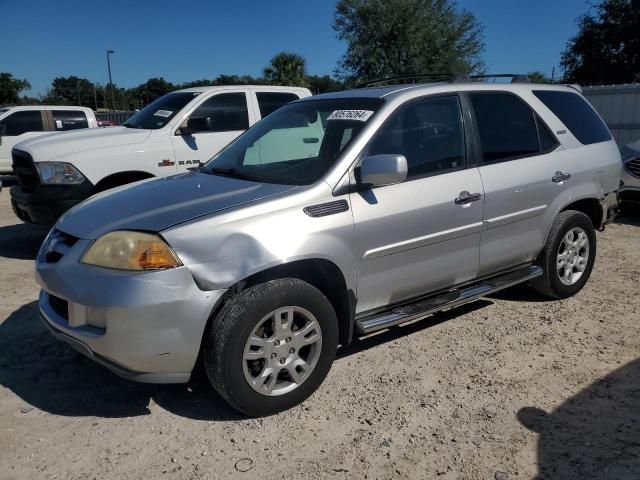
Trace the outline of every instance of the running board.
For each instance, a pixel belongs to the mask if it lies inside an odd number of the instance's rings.
[[[420,299],[414,303],[402,305],[381,313],[356,320],[356,327],[359,334],[367,334],[393,326],[412,321],[421,319],[433,313],[458,306],[540,276],[544,272],[539,266],[529,266],[504,274],[486,279],[474,284],[464,287],[447,291],[430,297]]]

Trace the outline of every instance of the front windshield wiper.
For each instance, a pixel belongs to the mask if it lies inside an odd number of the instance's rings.
[[[221,168],[213,167],[207,170],[199,170],[205,172],[209,172],[215,174],[227,176],[235,178],[248,180],[252,181],[256,181],[255,178],[243,173],[238,169],[234,167],[230,168]]]
[[[121,125],[127,128],[138,129],[142,129],[142,126],[133,124],[125,123],[124,123]]]

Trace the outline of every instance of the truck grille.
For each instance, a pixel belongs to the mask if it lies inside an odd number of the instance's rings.
[[[640,158],[637,158],[630,161],[625,164],[626,170],[632,175],[638,177],[640,177]]]
[[[57,230],[52,231],[43,249],[46,263],[58,263],[62,258],[78,240],[78,238],[56,229]]]
[[[20,150],[13,149],[12,153],[13,169],[23,190],[28,191],[34,190],[39,184],[39,176],[32,158],[31,155]]]

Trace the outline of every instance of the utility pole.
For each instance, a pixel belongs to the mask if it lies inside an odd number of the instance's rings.
[[[114,50],[110,49],[106,51],[107,63],[108,67],[109,83],[111,91],[112,105],[112,120],[115,124],[115,102],[113,85],[112,78],[110,63],[110,54],[115,54]]]

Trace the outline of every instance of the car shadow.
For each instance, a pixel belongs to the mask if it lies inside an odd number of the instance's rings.
[[[530,285],[523,283],[524,284],[519,284],[504,290],[499,291],[490,295],[489,298],[491,298],[506,301],[540,303],[557,302],[557,300],[547,297],[535,291]]]
[[[599,380],[570,398],[550,414],[537,407],[522,408],[517,414],[518,419],[528,429],[539,434],[537,449],[539,470],[536,480],[551,479],[575,480],[616,479],[640,479],[640,357]]]
[[[622,211],[621,215],[616,218],[614,222],[620,224],[633,226],[640,227],[640,204],[631,204],[627,205],[624,205]]]
[[[36,301],[21,307],[10,315],[0,327],[0,385],[10,390],[27,404],[52,414],[66,416],[91,416],[107,418],[131,417],[151,414],[150,405],[151,400],[164,409],[177,415],[196,420],[227,421],[246,418],[229,407],[223,399],[211,388],[202,367],[197,367],[189,384],[159,385],[138,383],[121,379],[93,361],[76,352],[73,348],[53,338],[40,320]],[[337,353],[337,360],[353,354],[418,332],[491,304],[484,300],[480,300],[433,316],[428,319],[389,329],[380,333],[357,339],[348,348],[340,348]]]
[[[176,385],[155,385],[132,382],[120,378],[77,352],[67,345],[54,339],[40,321],[36,302],[30,302],[12,313],[0,327],[0,385],[12,391],[26,403],[41,410],[57,415],[70,416],[92,416],[108,418],[131,417],[150,414],[150,400],[174,414],[197,420],[236,420],[243,417],[231,408],[212,390],[203,374],[197,372],[189,383]]]
[[[0,257],[24,260],[34,260],[41,245],[47,234],[47,229],[23,223],[13,225],[0,227]]]
[[[486,307],[493,303],[485,299],[480,299],[473,302],[445,311],[436,313],[424,319],[405,324],[398,325],[382,331],[361,337],[355,337],[351,344],[338,350],[336,357],[338,359],[344,358],[356,353],[368,350],[368,349],[406,337],[441,324],[445,322]]]

